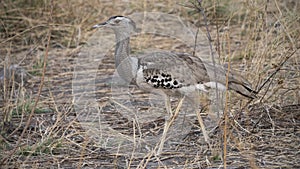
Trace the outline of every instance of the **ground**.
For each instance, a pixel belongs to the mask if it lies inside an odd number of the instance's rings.
[[[204,1],[202,5],[206,18],[195,8],[199,5],[197,1],[92,1],[41,1],[37,0],[15,1],[4,0],[1,4],[0,51],[0,118],[0,168],[166,168],[300,168],[300,66],[299,62],[300,32],[300,4],[297,0],[278,1]],[[122,15],[131,16],[137,23],[140,32],[132,37],[132,53],[135,55],[155,49],[194,53],[203,57],[203,53],[211,58],[209,46],[206,39],[207,27],[212,39],[211,44],[215,59],[219,63],[242,74],[259,92],[256,99],[250,100],[233,92],[226,92],[220,117],[216,116],[211,95],[202,95],[200,111],[209,132],[211,147],[206,144],[195,115],[189,113],[188,105],[184,107],[178,119],[168,133],[168,140],[162,155],[154,156],[162,131],[165,117],[163,100],[152,93],[141,91],[131,86],[118,86],[120,82],[114,73],[114,39],[113,32],[108,30],[92,30],[92,26],[104,21],[112,15]],[[198,27],[203,33],[198,34],[196,44],[207,47],[194,50],[195,42],[186,31],[186,27],[196,32]],[[9,67],[15,64],[19,66],[15,69]],[[172,104],[177,105],[174,97]],[[132,112],[143,112],[138,115]]]

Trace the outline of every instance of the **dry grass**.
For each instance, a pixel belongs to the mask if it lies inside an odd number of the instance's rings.
[[[300,148],[300,55],[299,51],[300,43],[300,3],[296,1],[240,1],[232,0],[224,2],[214,1],[205,1],[203,5],[208,16],[210,32],[212,36],[214,48],[218,50],[220,63],[230,62],[231,68],[239,70],[258,89],[263,82],[268,79],[268,83],[260,91],[258,99],[251,102],[232,93],[227,101],[226,141],[222,140],[224,122],[220,119],[219,128],[209,135],[214,143],[212,149],[208,150],[197,122],[193,121],[193,127],[186,137],[172,148],[164,150],[163,156],[155,157],[151,148],[147,153],[138,155],[138,149],[127,154],[111,150],[93,139],[77,119],[78,113],[75,108],[72,87],[73,74],[77,63],[78,53],[89,43],[89,39],[95,32],[90,29],[95,23],[102,21],[113,15],[127,15],[137,12],[154,11],[178,15],[187,21],[203,28],[203,17],[193,9],[187,7],[190,1],[108,1],[104,0],[74,1],[62,0],[58,2],[34,0],[17,1],[3,0],[0,7],[0,67],[5,68],[17,63],[22,72],[26,71],[25,79],[14,75],[4,78],[0,83],[0,160],[1,168],[69,168],[176,168],[215,168],[223,165],[223,144],[227,144],[226,163],[228,168],[299,168]],[[126,117],[116,110],[110,101],[111,91],[110,84],[97,82],[97,92],[91,91],[91,95],[95,94],[104,118],[113,130],[113,138],[121,140],[125,138],[136,139],[141,136],[139,132],[151,135],[160,135],[164,119],[160,117],[150,122],[139,122]],[[144,35],[133,39],[133,51],[137,53],[146,48],[170,49],[190,52],[181,42],[165,37]],[[91,68],[85,71],[97,72],[97,76],[101,79],[112,77],[114,63],[110,52],[96,70]],[[134,90],[135,98],[143,109],[149,109],[149,104],[144,103],[148,94]],[[270,75],[278,70],[276,74],[269,79]],[[210,118],[203,117],[208,124]],[[280,64],[289,56],[285,64]],[[21,71],[12,71],[17,75]],[[44,85],[39,92],[42,81]]]

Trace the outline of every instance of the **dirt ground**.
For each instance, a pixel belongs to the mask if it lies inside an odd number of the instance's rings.
[[[35,0],[17,1],[3,0],[0,6],[0,106],[0,168],[227,168],[300,168],[300,4],[297,0],[256,1],[203,1],[202,5],[208,22],[206,27],[204,16],[197,9],[199,1],[137,1],[76,0],[45,1]],[[216,117],[213,96],[203,94],[199,110],[209,133],[211,147],[206,144],[196,116],[190,112],[189,105],[185,103],[178,118],[168,132],[168,139],[161,155],[155,155],[161,137],[166,114],[162,97],[142,91],[131,85],[119,86],[120,82],[115,73],[114,62],[114,36],[112,31],[104,29],[94,30],[92,26],[104,21],[114,15],[130,16],[136,21],[139,32],[131,38],[131,48],[134,55],[155,50],[168,50],[191,53],[196,52],[197,56],[211,58],[206,28],[208,29],[212,39],[211,43],[215,58],[219,64],[225,65],[243,75],[253,86],[259,92],[256,99],[250,100],[236,93],[229,91],[224,96],[220,117]],[[194,49],[195,40],[189,30],[196,32],[198,28],[201,30],[197,37],[197,50]],[[177,100],[173,97],[172,106],[177,105]]]

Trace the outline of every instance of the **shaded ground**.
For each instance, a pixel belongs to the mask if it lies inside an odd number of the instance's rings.
[[[135,12],[156,11],[179,15],[187,21],[203,27],[203,22],[193,10],[171,1],[165,2],[148,2],[138,1],[126,2],[94,1],[71,3],[65,1],[55,4],[52,20],[53,25],[49,27],[50,4],[46,4],[29,1],[26,5],[20,6],[16,3],[5,1],[1,7],[2,15],[1,41],[0,60],[2,67],[17,63],[29,73],[28,81],[21,86],[16,82],[15,87],[11,87],[13,79],[5,86],[1,88],[0,109],[1,123],[0,148],[1,152],[0,158],[1,168],[38,168],[42,167],[55,168],[199,168],[216,168],[222,165],[224,145],[224,121],[219,119],[219,127],[210,134],[213,144],[211,150],[205,145],[203,136],[196,120],[192,121],[192,128],[183,139],[171,145],[158,157],[153,156],[151,148],[148,154],[138,154],[134,151],[126,154],[110,150],[96,140],[92,139],[78,119],[72,85],[75,69],[78,64],[79,53],[88,45],[89,39],[96,32],[89,29],[94,24],[95,20],[102,21],[109,17],[120,13],[128,15]],[[228,122],[226,123],[227,143],[226,163],[228,168],[299,168],[300,150],[300,99],[299,86],[300,82],[299,47],[299,3],[295,1],[280,1],[275,4],[249,3],[241,4],[231,0],[229,4],[203,4],[207,11],[208,18],[211,22],[210,27],[214,45],[219,43],[220,63],[231,61],[233,68],[240,70],[243,75],[256,86],[260,86],[280,65],[289,54],[298,49],[274,77],[272,77],[260,93],[258,98],[250,103],[244,98],[232,93],[228,101]],[[111,91],[110,81],[102,80],[111,77],[114,71],[113,50],[112,48],[96,69],[92,68],[84,70],[100,77],[96,84],[96,91],[90,91],[89,95],[95,94],[97,102],[108,123],[115,131],[131,138],[138,137],[132,134],[137,128],[132,120],[124,117],[122,112],[118,112],[110,101]],[[132,39],[133,52],[138,53],[145,49],[154,48],[192,52],[181,42],[168,37],[143,35]],[[40,94],[40,99],[35,109],[34,114],[17,148],[17,142],[23,131],[38,94],[38,88],[41,83],[43,63],[47,46],[47,30],[52,27],[51,46],[48,56],[43,89]],[[139,123],[144,132],[150,131],[159,138],[163,125],[163,117],[154,120],[149,123]],[[143,101],[147,94],[139,91],[135,91],[136,97]],[[204,119],[208,124],[211,119],[207,117],[208,109],[203,114]],[[150,105],[146,104],[141,108],[148,109]],[[15,26],[15,31],[10,30]],[[74,83],[85,83],[80,81]]]

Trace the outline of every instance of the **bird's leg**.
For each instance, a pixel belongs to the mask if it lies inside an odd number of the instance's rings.
[[[203,101],[200,100],[200,93],[196,93],[196,92],[190,95],[192,96],[190,98],[192,99],[191,102],[194,108],[194,110],[196,114],[198,121],[199,124],[201,128],[204,138],[205,142],[208,144],[209,148],[211,148],[208,135],[202,118],[200,112],[202,111],[200,110],[199,109],[199,105],[200,107],[199,103]]]
[[[184,97],[182,97],[179,101],[175,111],[173,115],[173,113],[171,107],[170,101],[170,97],[168,96],[167,95],[166,106],[169,116],[169,117],[165,122],[163,133],[161,139],[160,144],[158,148],[157,155],[159,155],[162,151],[164,144],[164,143],[166,139],[167,133],[170,127],[175,120],[178,115],[184,99]]]
[[[198,119],[198,121],[200,125],[201,129],[202,130],[205,141],[208,145],[210,149],[210,145],[209,138],[207,132],[205,128],[205,126],[199,111],[198,110],[197,108],[196,111],[196,115]]]
[[[171,101],[170,96],[166,95],[165,104],[167,112],[170,118],[171,117],[172,117],[173,114],[171,106]]]

